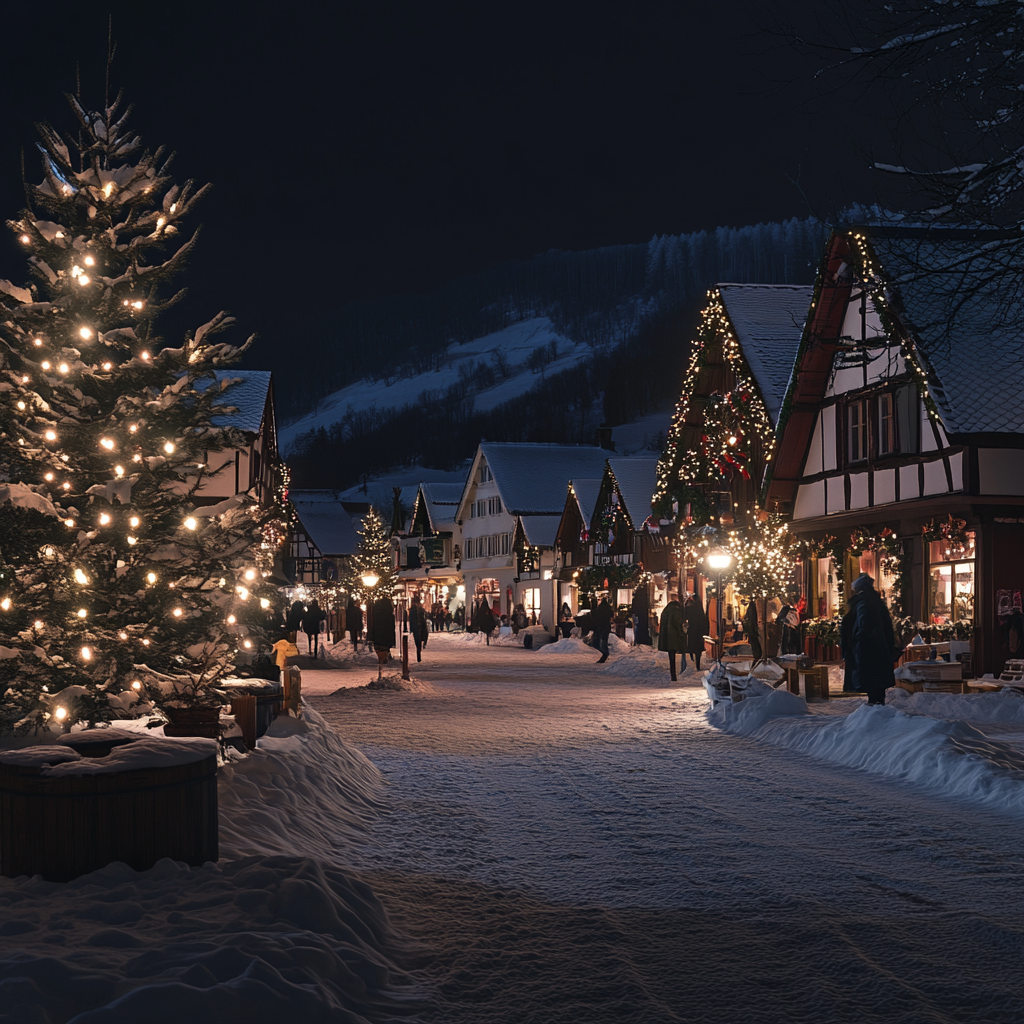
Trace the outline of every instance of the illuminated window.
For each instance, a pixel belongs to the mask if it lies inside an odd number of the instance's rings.
[[[973,531],[967,531],[965,544],[952,544],[944,540],[929,542],[929,622],[937,624],[945,624],[963,619],[974,620],[975,574],[975,536]]]

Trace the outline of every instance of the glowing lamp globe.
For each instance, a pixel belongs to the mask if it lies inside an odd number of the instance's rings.
[[[718,572],[724,571],[730,568],[733,561],[733,557],[731,553],[721,548],[716,548],[704,558],[709,567]]]
[[[361,580],[364,586],[368,588],[373,588],[379,581],[379,576],[372,572],[367,572],[361,576]]]

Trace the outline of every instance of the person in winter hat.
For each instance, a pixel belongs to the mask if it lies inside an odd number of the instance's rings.
[[[418,663],[422,660],[421,653],[427,637],[427,619],[425,610],[421,604],[419,596],[415,595],[412,600],[409,612],[409,631],[412,635],[416,649],[416,659]]]
[[[840,631],[841,649],[845,664],[844,692],[866,692],[869,704],[885,704],[885,691],[895,685],[893,665],[900,653],[896,643],[891,617],[885,603],[873,586],[874,580],[865,572],[854,581],[848,610],[841,623]]]
[[[592,614],[591,619],[595,646],[602,652],[597,664],[607,661],[609,654],[609,642],[613,616],[613,610],[607,598],[604,597]]]
[[[686,635],[682,609],[677,598],[673,596],[662,612],[660,620],[658,640],[658,650],[669,652],[670,675],[671,681],[677,681],[676,666],[676,652],[686,651]]]

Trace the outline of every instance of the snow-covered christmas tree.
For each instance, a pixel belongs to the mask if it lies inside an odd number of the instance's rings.
[[[245,349],[213,340],[232,320],[222,312],[172,348],[158,334],[157,317],[185,294],[166,287],[183,268],[197,238],[178,233],[207,189],[171,181],[165,150],[148,151],[128,125],[120,98],[96,113],[69,97],[77,122],[74,136],[40,126],[43,181],[26,187],[30,205],[11,226],[28,258],[31,281],[25,288],[0,280],[0,630],[9,646],[0,660],[0,685],[7,691],[0,710],[0,730],[35,728],[57,713],[55,694],[69,717],[94,721],[121,716],[146,695],[185,702],[216,699],[209,687],[230,670],[237,650],[266,621],[272,590],[263,583],[266,563],[256,564],[264,515],[250,499],[238,498],[203,508],[195,500],[217,451],[241,443],[239,434],[212,421],[232,411],[230,377],[212,372],[235,362]]]
[[[383,597],[392,599],[397,589],[398,576],[389,532],[376,508],[371,507],[363,521],[363,529],[359,534],[361,538],[357,552],[350,561],[347,576],[348,589],[362,601]],[[365,586],[362,579],[367,573],[377,577],[378,582],[371,588]]]

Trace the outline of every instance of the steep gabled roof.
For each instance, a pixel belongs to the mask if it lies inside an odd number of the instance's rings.
[[[528,543],[533,546],[542,547],[550,547],[554,546],[562,515],[521,515],[518,520],[519,525]]]
[[[457,518],[465,518],[465,504],[482,456],[487,461],[505,509],[512,515],[561,515],[564,508],[567,482],[578,476],[589,477],[602,476],[608,451],[600,447],[547,444],[481,442],[462,493]]]
[[[593,516],[601,490],[602,478],[575,478],[569,481],[581,516],[584,522],[589,524]]]
[[[804,325],[808,315],[813,292],[813,286],[782,284],[746,284],[724,283],[717,286],[741,347],[743,355],[757,383],[773,426],[776,426],[793,369]]]
[[[453,529],[464,485],[459,483],[420,483],[416,499],[417,505],[422,501],[432,532],[447,531]],[[415,519],[415,507],[412,519]]]
[[[948,435],[997,434],[1024,435],[1024,262],[1021,258],[1021,239],[1000,237],[967,230],[932,232],[864,228],[859,230],[867,239],[885,281],[895,290],[888,305],[908,338],[916,342],[918,358],[929,377],[930,393]]]
[[[652,514],[652,499],[656,484],[658,459],[653,457],[613,457],[608,459],[608,465],[614,483],[618,490],[633,530],[640,530],[643,524]]]
[[[356,531],[358,518],[354,519],[337,499],[333,490],[314,490],[296,491],[289,492],[289,498],[303,527],[322,555],[329,556],[351,555],[357,551],[360,538]]]
[[[238,412],[213,417],[214,426],[234,427],[252,434],[258,434],[262,423],[273,374],[269,371],[234,369],[216,369],[213,374],[220,386],[225,380],[234,382],[222,393],[219,404],[238,408]]]

